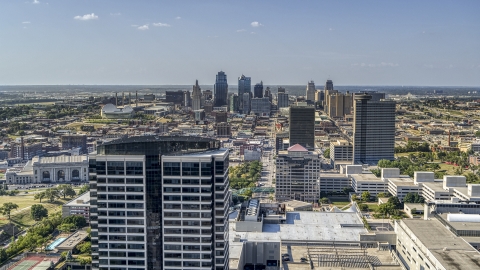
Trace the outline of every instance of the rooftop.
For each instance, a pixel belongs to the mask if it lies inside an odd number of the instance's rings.
[[[296,144],[292,146],[287,149],[290,152],[308,152],[308,150],[304,147],[299,144]]]
[[[460,237],[456,237],[436,219],[427,220],[419,219],[405,219],[400,221],[409,228],[414,233],[418,240],[425,245],[436,259],[447,269],[459,269],[480,269],[480,252],[476,251],[473,247]]]
[[[62,155],[63,156],[45,157],[41,157],[35,156],[37,157],[32,158],[32,162],[35,163],[43,164],[60,163],[64,163],[83,162],[87,162],[89,158],[85,155],[76,156],[72,156]]]
[[[65,204],[67,206],[89,206],[90,204],[90,192],[85,192],[85,193]]]

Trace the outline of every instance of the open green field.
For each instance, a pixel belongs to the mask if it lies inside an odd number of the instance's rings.
[[[20,106],[25,105],[53,105],[56,103],[51,101],[49,102],[35,102],[33,99],[32,102],[20,103],[14,105]]]
[[[34,200],[34,194],[40,190],[29,190],[27,195],[24,191],[20,191],[19,195],[13,196],[0,196],[0,205],[7,202],[11,202],[17,204],[19,207],[11,212],[11,216],[12,222],[18,225],[23,227],[27,227],[32,225],[36,222],[31,218],[31,206],[34,204],[40,204],[39,200]],[[61,211],[63,204],[71,200],[71,198],[67,198],[64,200],[62,196],[62,198],[50,204],[47,199],[42,199],[42,205],[47,209],[50,214]],[[0,226],[8,223],[8,218],[5,216],[0,216]],[[73,189],[78,193],[80,188]]]
[[[329,198],[329,199],[331,203],[332,204],[340,208],[349,204],[350,204],[350,202],[347,197],[345,199],[333,198]]]

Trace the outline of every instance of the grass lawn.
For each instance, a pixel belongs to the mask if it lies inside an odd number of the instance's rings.
[[[461,167],[452,165],[449,164],[441,163],[440,165],[440,169],[437,171],[445,171],[445,175],[454,175],[455,168],[456,169]]]
[[[30,217],[31,209],[31,205],[36,204],[40,204],[39,200],[34,200],[34,194],[40,190],[29,190],[27,194],[23,193],[26,191],[20,191],[19,195],[13,196],[0,196],[0,204],[11,202],[17,204],[19,207],[11,212],[11,216],[12,222],[23,227],[32,225],[36,222]],[[41,204],[47,209],[50,214],[61,211],[63,204],[71,200],[71,198],[62,199],[63,197],[52,203],[48,202],[47,199],[43,199]],[[0,226],[8,223],[8,220],[6,216],[0,216]],[[80,188],[73,189],[78,193]]]
[[[376,212],[378,210],[379,206],[377,203],[367,203],[368,207],[369,207],[369,211],[372,212]]]
[[[350,204],[350,200],[349,202],[348,198],[342,199],[336,199],[338,198],[334,199],[330,198],[329,199],[331,203],[332,204],[338,207],[346,206],[346,205]]]

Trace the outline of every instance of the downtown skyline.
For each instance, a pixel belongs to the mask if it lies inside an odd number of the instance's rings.
[[[189,85],[197,78],[202,85],[213,85],[218,71],[222,70],[233,79],[244,74],[256,82],[263,80],[264,84],[301,85],[310,80],[321,82],[331,78],[338,85],[405,85],[428,86],[480,86],[480,58],[480,20],[475,13],[480,6],[478,1],[464,1],[461,6],[452,1],[428,1],[410,4],[363,1],[328,2],[324,1],[292,2],[259,2],[226,3],[215,1],[168,1],[132,3],[119,3],[112,1],[35,1],[0,3],[0,85],[54,85],[58,84],[141,85]]]

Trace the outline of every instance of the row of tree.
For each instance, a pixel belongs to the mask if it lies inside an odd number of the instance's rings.
[[[38,199],[41,204],[42,200],[42,199],[46,199],[50,202],[54,202],[55,201],[59,198],[63,197],[64,200],[67,197],[73,198],[77,194],[71,185],[67,184],[62,184],[54,188],[49,188],[41,192],[37,193],[33,196],[36,201]]]
[[[409,141],[406,146],[399,146],[395,147],[395,153],[418,152],[429,152],[431,151],[430,146],[427,142],[422,143]]]
[[[70,226],[77,228],[85,226],[86,222],[84,216],[71,216],[64,218],[61,217],[61,213],[56,213],[51,216],[41,221],[27,231],[26,235],[18,237],[17,241],[13,241],[6,249],[0,249],[0,263],[2,263],[9,258],[25,251],[32,251],[39,246],[44,250],[51,239],[51,235],[60,225],[71,224]]]

